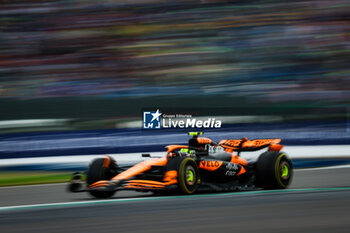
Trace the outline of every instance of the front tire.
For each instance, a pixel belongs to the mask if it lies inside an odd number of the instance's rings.
[[[272,151],[268,151],[260,155],[258,160],[256,168],[257,182],[257,186],[266,189],[284,189],[288,187],[291,182],[293,174],[293,167],[291,161],[285,153],[281,152]]]
[[[199,170],[195,160],[189,157],[187,157],[182,160],[179,165],[178,170],[178,183],[180,191],[184,194],[192,194],[198,189],[200,181],[199,174]]]
[[[117,174],[117,165],[114,159],[108,156],[109,157],[102,158],[98,158],[92,161],[92,162],[89,166],[87,173],[87,177],[86,181],[87,185],[90,185],[98,181],[103,180],[109,180]],[[108,198],[114,195],[115,191],[107,191],[89,190],[90,195],[91,195],[97,198]]]

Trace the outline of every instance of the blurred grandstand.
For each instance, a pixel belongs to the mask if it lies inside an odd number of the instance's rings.
[[[1,1],[0,14],[0,120],[55,119],[76,119],[74,128],[114,128],[116,122],[139,118],[143,106],[189,107],[247,107],[253,110],[248,115],[255,115],[254,108],[259,107],[267,110],[271,107],[347,107],[350,99],[350,71],[349,67],[350,49],[350,2],[346,0],[282,1],[201,1],[129,0],[125,1],[113,0],[100,1],[94,0],[7,0]],[[63,127],[60,120],[59,129],[72,129]],[[18,132],[7,130],[1,132]]]

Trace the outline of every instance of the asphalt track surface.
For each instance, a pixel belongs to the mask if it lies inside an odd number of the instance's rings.
[[[345,168],[300,170],[295,171],[294,178],[290,189],[282,191],[262,191],[204,194],[189,196],[153,196],[147,193],[121,192],[111,199],[97,201],[84,193],[73,194],[65,192],[65,184],[0,188],[0,232],[144,232],[349,232],[350,226],[350,167]]]

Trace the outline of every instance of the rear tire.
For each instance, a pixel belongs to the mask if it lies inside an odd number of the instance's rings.
[[[117,175],[117,166],[116,161],[112,158],[110,157],[106,158],[98,158],[92,161],[92,162],[89,166],[87,173],[87,177],[86,179],[87,185],[90,185],[98,181],[103,180],[109,180],[116,175]],[[107,191],[89,190],[89,193],[93,196],[97,198],[108,198],[114,195],[115,191]],[[105,162],[105,160],[107,160],[110,159],[110,161],[107,168],[104,166]]]
[[[288,187],[292,179],[293,173],[293,169],[291,161],[285,153],[281,152],[272,151],[268,151],[260,155],[258,160],[256,169],[257,181],[257,186],[266,189],[284,189]]]

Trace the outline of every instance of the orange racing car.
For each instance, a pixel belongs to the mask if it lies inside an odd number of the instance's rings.
[[[260,139],[250,140],[246,138],[240,139],[225,139],[217,143],[208,138],[200,137],[203,133],[191,132],[188,145],[168,145],[166,154],[160,158],[151,158],[126,169],[121,168],[112,157],[98,158],[92,161],[87,171],[85,188],[81,179],[80,173],[75,173],[68,188],[72,192],[80,192],[87,191],[93,196],[99,198],[110,198],[117,190],[153,191],[154,193],[171,192],[190,194],[200,191],[224,191],[260,189],[285,189],[290,184],[293,172],[291,161],[285,153],[280,151],[283,147],[280,143],[282,139]],[[249,162],[241,157],[240,153],[244,151],[257,151],[265,148],[269,149],[261,154],[257,159]]]

